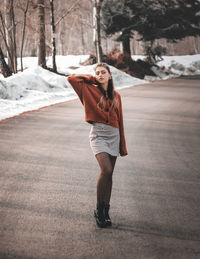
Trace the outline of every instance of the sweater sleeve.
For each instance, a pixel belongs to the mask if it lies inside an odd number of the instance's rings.
[[[119,94],[119,123],[120,139],[120,154],[121,156],[125,156],[128,155],[127,149],[126,146],[125,136],[124,129],[123,117],[122,106],[121,96]]]
[[[73,89],[74,89],[81,101],[83,104],[83,100],[82,89],[84,86],[84,84],[95,84],[96,81],[94,76],[91,75],[73,74],[67,77],[68,82],[71,84],[71,85]]]

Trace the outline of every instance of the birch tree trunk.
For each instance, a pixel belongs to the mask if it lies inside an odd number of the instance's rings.
[[[104,0],[94,0],[94,7],[93,11],[94,25],[95,28],[94,33],[94,40],[96,51],[97,61],[98,63],[102,62],[102,55],[103,57],[101,42],[101,31],[100,16],[101,8],[103,1]]]
[[[1,47],[0,48],[0,68],[2,73],[4,77],[8,77],[12,75],[12,73],[9,67],[5,61],[3,53]]]
[[[13,0],[11,0],[11,10],[12,26],[12,33],[13,49],[13,59],[14,69],[14,73],[17,73],[17,54],[16,39],[16,27],[15,18],[14,11]]]
[[[21,71],[23,71],[23,52],[24,40],[25,36],[26,24],[26,18],[29,5],[30,0],[27,0],[26,7],[24,11],[24,17],[23,26],[22,37],[21,48],[20,55],[21,67]]]
[[[85,32],[82,21],[80,24],[81,29],[80,27],[81,33],[81,41],[82,45],[81,43],[82,47],[82,54],[85,54],[85,45],[84,34]],[[81,21],[83,19],[81,11],[80,12]]]
[[[50,0],[51,14],[51,32],[52,48],[52,67],[54,72],[57,72],[56,59],[56,45],[55,34],[56,36],[55,27],[54,11],[54,0]]]
[[[3,16],[0,10],[0,17],[1,23],[0,32],[4,42],[6,49],[7,53],[7,57],[11,60],[10,61],[12,60],[11,51],[8,46],[7,36],[6,23],[6,18],[4,22]],[[12,70],[11,68],[10,70]]]
[[[45,7],[44,0],[39,0],[37,1],[38,7],[38,12],[39,30],[38,29],[39,33],[38,52],[38,65],[44,68],[46,67],[46,51],[45,34]]]
[[[7,53],[8,51],[8,66],[11,67],[12,71],[12,72],[17,73],[17,62],[16,43],[16,26],[15,22],[14,11],[13,0],[4,0],[5,19],[6,38],[6,40],[8,48]]]

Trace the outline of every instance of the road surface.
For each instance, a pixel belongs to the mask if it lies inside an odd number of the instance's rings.
[[[1,229],[0,238],[0,258],[36,258],[109,259],[141,259],[145,258],[166,259],[187,259],[200,258],[200,76],[160,81],[120,90],[123,103],[125,131],[129,155],[125,157],[118,157],[113,177],[113,187],[110,213],[113,223],[113,228],[100,229],[96,226],[93,216],[93,210],[96,204],[96,184],[99,172],[98,166],[89,145],[89,136],[90,125],[84,122],[84,111],[79,99],[59,104],[9,119],[0,123],[0,225]]]

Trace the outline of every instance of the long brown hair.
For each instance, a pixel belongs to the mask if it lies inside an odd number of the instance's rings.
[[[116,93],[114,89],[114,86],[112,77],[111,77],[108,82],[107,94],[109,99],[111,100],[111,109],[118,109],[118,101],[116,97]],[[102,94],[102,98],[101,96],[99,103],[97,105],[98,108],[102,110],[104,110],[106,105],[106,92],[103,87],[102,87],[100,83],[97,83],[97,85]],[[95,70],[94,68],[95,72],[98,67],[104,67],[110,74],[111,72],[108,64],[104,63],[99,63],[95,66]]]

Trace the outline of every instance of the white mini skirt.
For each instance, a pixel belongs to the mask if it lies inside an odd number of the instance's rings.
[[[102,152],[106,152],[113,156],[119,156],[120,139],[119,128],[114,127],[106,124],[95,122],[93,122],[92,125],[89,136],[90,144],[92,150],[94,155],[95,155]]]

